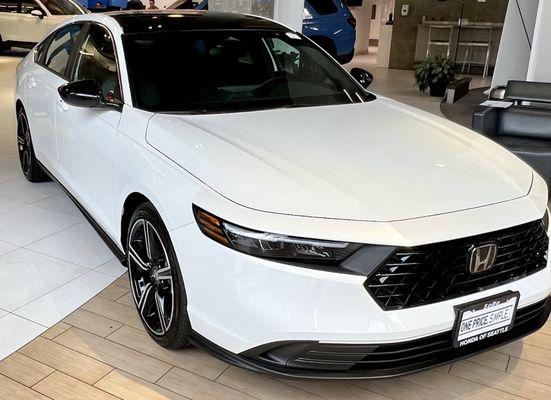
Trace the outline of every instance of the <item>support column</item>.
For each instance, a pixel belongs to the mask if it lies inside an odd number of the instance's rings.
[[[551,24],[548,22],[551,21],[551,0],[539,0],[538,12],[535,24],[533,39],[528,68],[527,81],[551,82]]]

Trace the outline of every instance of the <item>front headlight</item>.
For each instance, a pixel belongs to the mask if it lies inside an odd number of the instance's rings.
[[[304,7],[303,14],[303,20],[309,20],[313,19],[313,17],[312,15],[306,7]]]
[[[278,234],[256,231],[227,222],[199,208],[194,205],[194,214],[199,227],[205,235],[223,245],[252,256],[305,263],[310,262],[335,265],[347,258],[363,246],[358,244],[301,238]]]

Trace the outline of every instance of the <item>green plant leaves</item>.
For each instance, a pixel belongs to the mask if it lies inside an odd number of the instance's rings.
[[[455,61],[451,58],[436,56],[432,58],[428,58],[419,64],[415,65],[414,70],[414,75],[416,84],[421,92],[424,92],[430,85],[446,85],[454,81],[457,68]]]

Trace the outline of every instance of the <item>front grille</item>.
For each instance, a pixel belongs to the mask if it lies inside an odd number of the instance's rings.
[[[546,267],[549,240],[542,220],[530,223],[496,232],[445,242],[409,248],[400,248],[366,280],[365,286],[368,291],[384,310],[396,310],[434,303],[470,294],[526,277]],[[467,261],[469,249],[473,246],[478,246],[486,243],[495,243],[498,247],[496,260],[492,268],[484,273],[472,274],[467,271]]]

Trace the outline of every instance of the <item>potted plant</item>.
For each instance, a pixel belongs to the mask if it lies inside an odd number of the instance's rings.
[[[454,81],[456,68],[454,60],[444,57],[436,56],[432,58],[428,58],[421,63],[415,66],[414,73],[416,84],[421,92],[424,92],[428,87],[430,90],[430,95],[442,97],[445,93],[446,88],[450,83]]]

